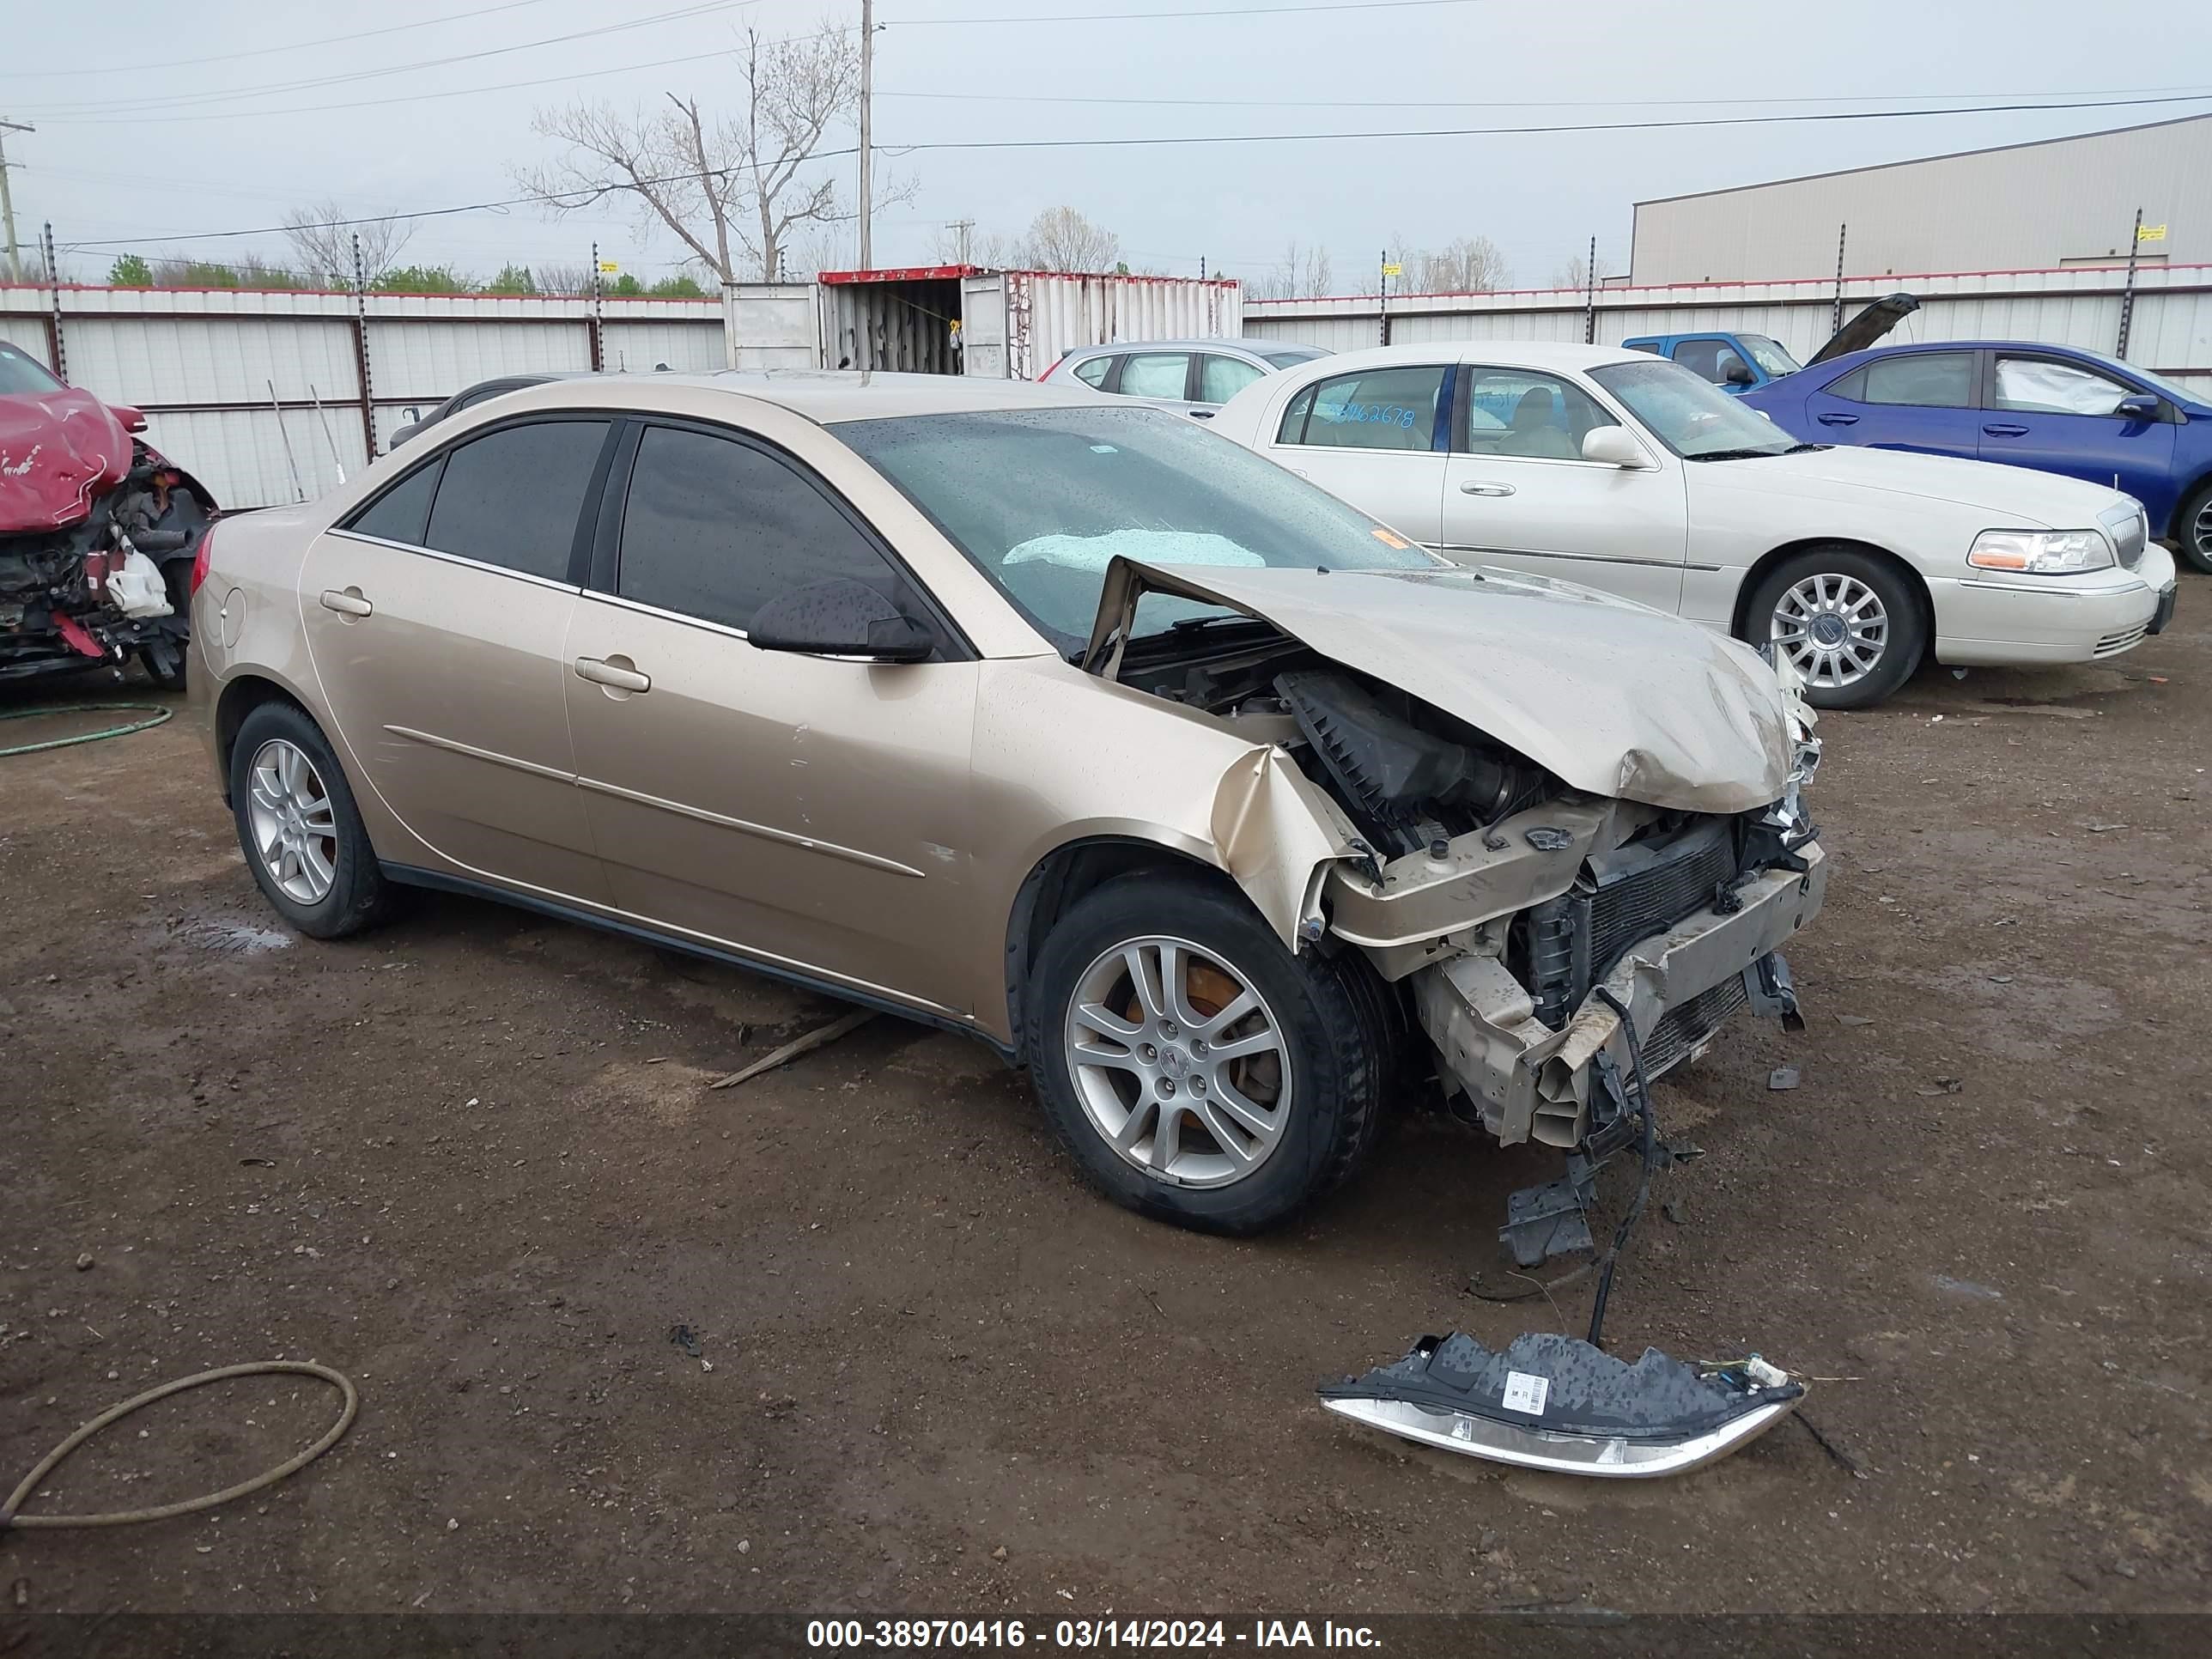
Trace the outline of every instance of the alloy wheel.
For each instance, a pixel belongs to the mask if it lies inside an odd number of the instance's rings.
[[[1771,624],[1771,639],[1812,687],[1839,689],[1857,684],[1877,668],[1890,639],[1890,617],[1878,593],[1858,578],[1838,573],[1809,574],[1786,590],[1776,605]]]
[[[1124,1160],[1158,1181],[1184,1187],[1224,1187],[1251,1176],[1279,1146],[1292,1107],[1291,1078],[1280,1024],[1248,977],[1218,956],[1182,939],[1150,935],[1117,944],[1101,953],[1079,977],[1065,1024],[1065,1055],[1079,1099],[1093,1128]]]
[[[337,841],[333,807],[327,789],[307,753],[289,740],[272,738],[255,751],[250,768],[248,815],[255,849],[269,878],[286,896],[303,904],[319,903],[331,890],[337,873]]]

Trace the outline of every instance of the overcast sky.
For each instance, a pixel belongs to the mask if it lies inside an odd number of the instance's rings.
[[[2212,111],[2212,100],[2136,107],[1686,130],[1146,148],[896,152],[928,141],[1274,134],[1777,113],[2036,95],[2212,94],[2212,5],[2144,0],[1932,0],[1901,13],[1787,0],[1595,0],[1344,4],[1305,15],[1188,15],[1268,5],[1254,0],[879,0],[877,136],[885,171],[915,182],[915,199],[878,216],[876,264],[924,262],[943,222],[972,216],[984,232],[1018,233],[1038,210],[1066,203],[1118,233],[1130,262],[1182,274],[1255,272],[1294,239],[1330,249],[1339,290],[1371,289],[1377,249],[1395,235],[1419,249],[1480,233],[1504,248],[1516,283],[1544,286],[1596,235],[1601,272],[1624,270],[1636,199]],[[733,110],[731,48],[747,21],[774,36],[857,19],[860,0],[755,0],[610,30],[683,7],[685,0],[387,1],[374,9],[330,0],[192,0],[192,4],[6,0],[0,34],[0,117],[33,121],[37,132],[5,134],[23,234],[50,219],[62,244],[129,241],[141,252],[283,252],[283,240],[180,243],[182,234],[270,225],[289,207],[332,197],[362,213],[444,206],[515,195],[508,167],[545,158],[529,125],[534,106],[581,96],[629,106],[672,91]],[[679,248],[611,208],[562,222],[520,208],[422,222],[408,257],[488,274],[507,261],[582,263],[591,244],[649,280],[676,269]],[[394,73],[289,93],[283,84],[409,66]],[[416,24],[364,40],[270,51],[366,29]],[[75,274],[104,276],[112,247],[76,255]],[[850,160],[824,163],[853,191]]]

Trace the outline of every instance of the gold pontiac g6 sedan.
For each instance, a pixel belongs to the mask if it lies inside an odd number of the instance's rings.
[[[785,373],[564,380],[501,395],[445,422],[328,498],[225,520],[199,551],[191,689],[255,880],[295,928],[327,939],[376,921],[399,885],[471,891],[731,962],[981,1038],[1024,1067],[1078,1164],[1114,1200],[1182,1225],[1245,1233],[1279,1221],[1359,1163],[1389,1094],[1429,1089],[1498,1138],[1600,1155],[1632,1137],[1640,1083],[1694,1054],[1741,1007],[1795,1018],[1781,945],[1820,908],[1828,867],[1798,796],[1819,752],[1795,686],[1748,647],[1640,606],[1541,578],[1449,566],[1286,471],[1170,414],[1068,388],[946,378]]]

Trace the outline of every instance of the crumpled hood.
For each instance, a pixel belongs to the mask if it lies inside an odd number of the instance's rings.
[[[1869,489],[1973,508],[1989,516],[1989,527],[2079,529],[2094,527],[2101,514],[2131,499],[2101,485],[2006,464],[1869,447],[1841,446],[1752,459],[1685,464],[1692,492],[1705,486],[1752,489],[1778,489],[1802,495],[1809,487],[1836,501],[1847,501],[1851,494]]]
[[[97,496],[125,478],[132,459],[131,440],[113,412],[91,392],[72,386],[44,392],[0,396],[0,534],[42,532],[64,527],[85,517]]]
[[[1796,751],[1790,701],[1771,669],[1748,647],[1639,605],[1542,577],[1459,568],[1395,571],[1152,565],[1117,557],[1109,570],[1085,665],[1104,673],[1119,665],[1118,641],[1139,592],[1162,592],[1218,604],[1264,620],[1332,660],[1391,684],[1472,725],[1581,791],[1676,810],[1728,813],[1764,807],[1782,796]]]

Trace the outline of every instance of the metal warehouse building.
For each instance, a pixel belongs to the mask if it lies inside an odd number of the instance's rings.
[[[2050,269],[2125,263],[2139,207],[2146,233],[2138,252],[2145,266],[2212,263],[2212,114],[2062,138],[1962,153],[1638,203],[1635,209],[1631,279],[1636,285],[1773,280],[1835,272],[1841,235],[1844,263],[1852,275]]]

